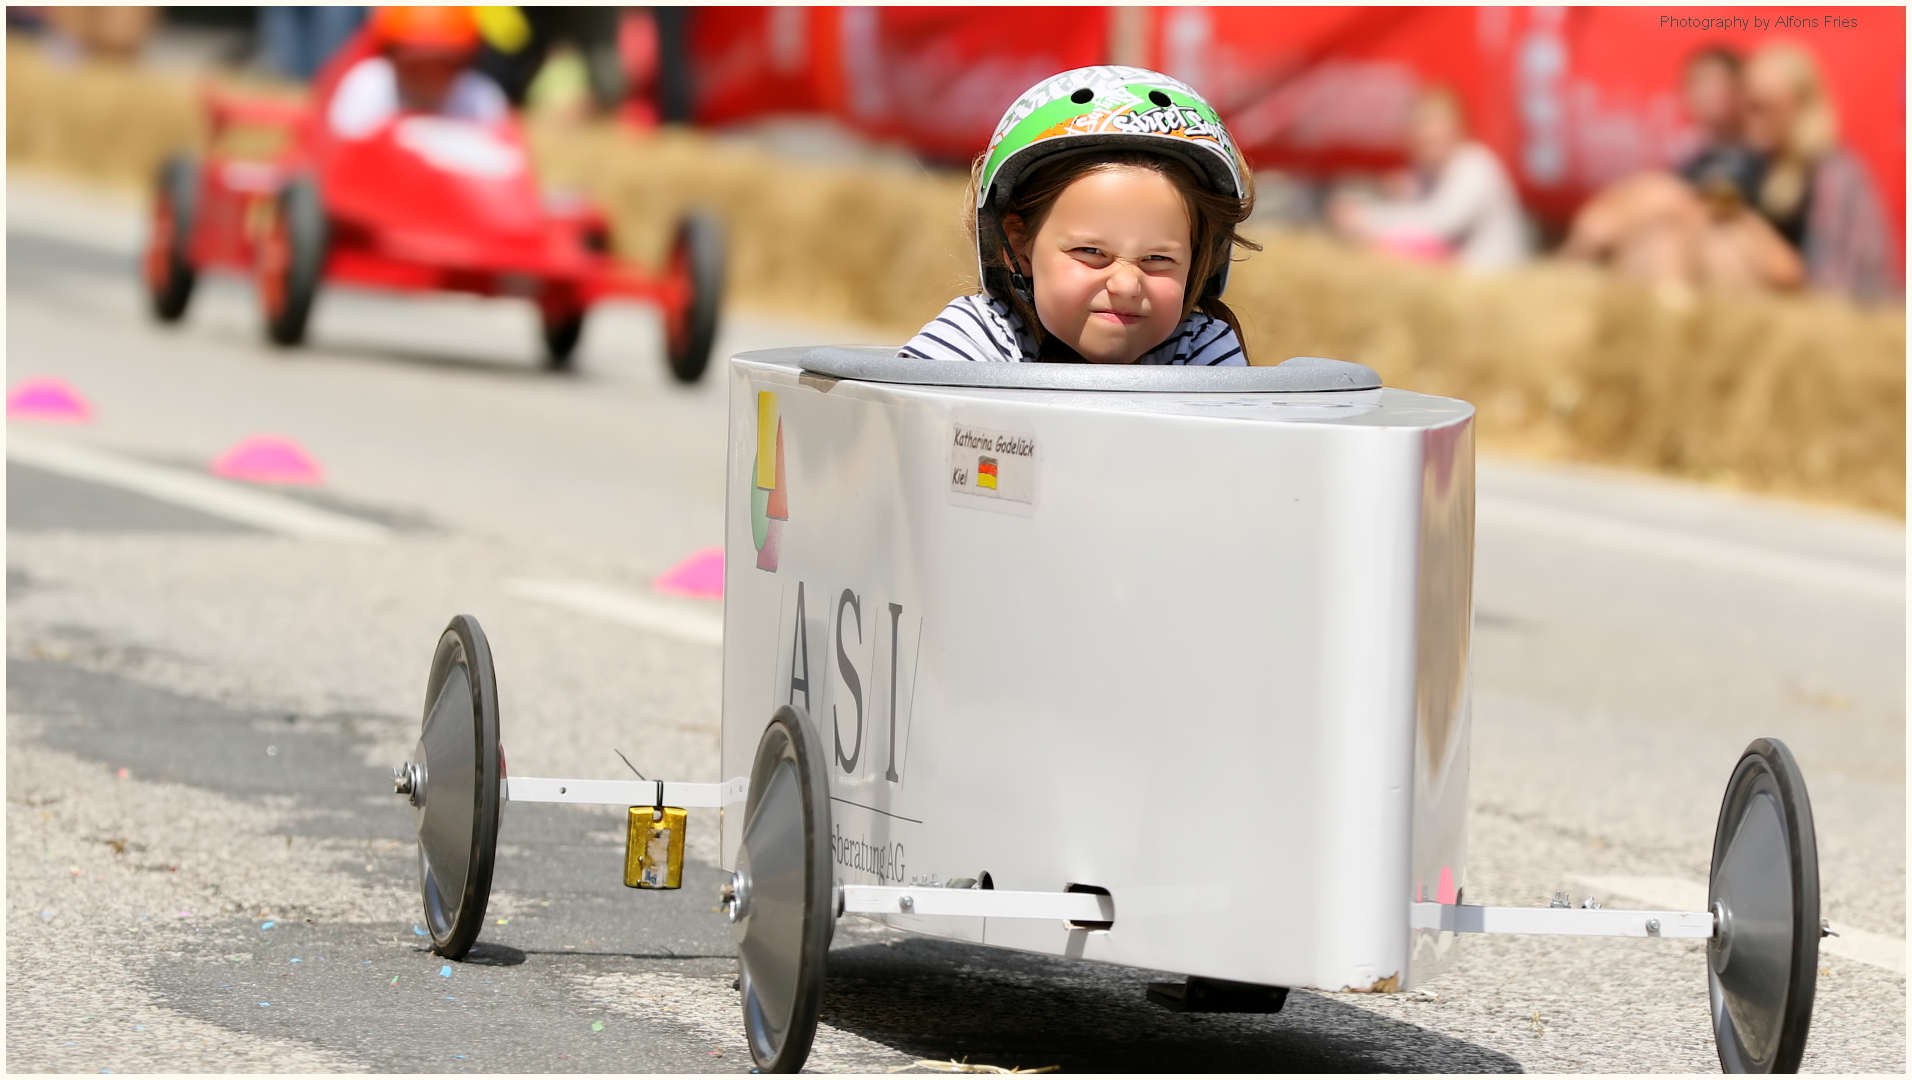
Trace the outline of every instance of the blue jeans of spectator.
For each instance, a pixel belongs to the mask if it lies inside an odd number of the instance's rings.
[[[263,6],[259,9],[259,32],[268,62],[276,72],[300,81],[309,81],[338,48],[355,32],[365,19],[368,9],[363,6]]]

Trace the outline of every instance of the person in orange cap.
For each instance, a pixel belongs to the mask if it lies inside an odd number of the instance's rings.
[[[489,124],[503,119],[509,112],[509,103],[495,82],[471,68],[481,42],[477,18],[469,7],[387,6],[374,9],[367,29],[379,52],[354,65],[342,78],[327,110],[328,124],[342,138],[366,138],[401,113],[420,113]]]

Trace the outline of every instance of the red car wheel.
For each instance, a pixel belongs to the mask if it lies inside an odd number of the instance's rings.
[[[575,350],[581,339],[585,316],[584,310],[572,308],[542,310],[541,315],[541,327],[545,348],[546,369],[553,371],[565,371],[571,368]]]
[[[268,340],[284,347],[302,343],[323,267],[329,231],[316,184],[310,177],[297,177],[280,192],[267,226],[255,244],[255,267]]]
[[[255,268],[261,303],[269,324],[281,318],[285,304],[285,277],[290,264],[289,241],[282,213],[274,212],[255,247],[256,263]]]
[[[142,262],[143,275],[154,316],[162,322],[175,322],[185,314],[195,283],[197,273],[186,256],[194,222],[198,190],[198,168],[190,158],[174,157],[162,164],[155,188],[151,230]]]
[[[714,340],[724,278],[724,242],[720,224],[715,217],[702,210],[690,212],[680,221],[666,268],[667,277],[677,288],[678,302],[667,305],[664,313],[668,359],[673,375],[681,382],[696,383],[706,368]]]

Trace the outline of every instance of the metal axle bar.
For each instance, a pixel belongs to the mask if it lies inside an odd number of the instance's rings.
[[[623,780],[579,780],[508,776],[505,782],[507,800],[515,802],[538,802],[588,805],[651,806],[661,805],[688,808],[715,808],[744,800],[747,781],[738,780],[727,783],[695,783],[664,781],[662,803],[658,797],[659,784],[655,781]]]
[[[1042,919],[1077,922],[1114,922],[1114,900],[1108,895],[1076,892],[1040,892],[904,886],[843,885],[841,889],[841,909],[842,913],[888,915],[961,916],[996,918]]]
[[[1410,905],[1410,926],[1414,929],[1474,933],[1646,937],[1710,940],[1714,933],[1715,917],[1707,912],[1651,911],[1568,908],[1491,907],[1417,902]]]

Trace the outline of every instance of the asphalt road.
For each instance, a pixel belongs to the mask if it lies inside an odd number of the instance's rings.
[[[133,282],[134,209],[14,177],[8,182],[7,381],[58,376],[91,401],[87,425],[10,423],[7,480],[7,1068],[16,1071],[747,1071],[727,927],[715,909],[715,836],[693,818],[686,888],[663,895],[623,890],[618,814],[518,803],[506,815],[490,922],[471,961],[445,965],[420,938],[410,815],[389,793],[388,771],[412,746],[431,647],[451,613],[477,614],[495,650],[513,773],[612,778],[625,774],[613,747],[662,776],[716,780],[719,653],[707,641],[715,603],[658,599],[649,580],[722,533],[722,381],[684,389],[666,378],[648,311],[610,310],[588,328],[575,376],[541,373],[531,314],[504,304],[326,294],[306,350],[263,348],[249,289],[208,280],[182,327],[153,326]],[[1806,770],[1818,821],[1826,917],[1847,933],[1823,956],[1808,1070],[1905,1071],[1904,525],[1645,478],[1487,459],[1481,467],[1468,901],[1536,905],[1563,888],[1617,906],[1679,906],[1705,876],[1720,791],[1738,753],[1756,735],[1785,738]],[[1150,973],[1003,953],[903,935],[849,919],[839,927],[813,1071],[886,1071],[926,1057],[1081,1071],[1713,1071],[1701,950],[1663,941],[1495,938],[1467,940],[1462,961],[1424,990],[1396,996],[1297,992],[1278,1016],[1177,1015],[1145,1002]],[[193,476],[244,436],[294,437],[324,468],[325,484],[272,496],[376,531],[369,544],[302,535],[139,478]],[[868,339],[860,330],[736,314],[725,323],[719,350]],[[94,451],[95,473],[59,463],[70,447]]]

